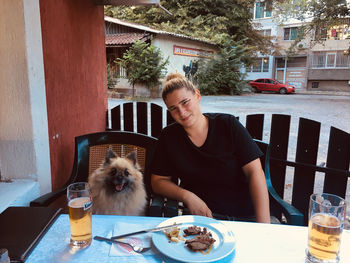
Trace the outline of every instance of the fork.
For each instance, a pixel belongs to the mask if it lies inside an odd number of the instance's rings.
[[[151,247],[142,247],[135,245],[134,245],[130,243],[120,241],[113,239],[103,237],[99,236],[95,236],[94,238],[95,240],[104,241],[112,243],[123,244],[128,246],[133,249],[134,252],[139,253],[143,253],[151,249]]]

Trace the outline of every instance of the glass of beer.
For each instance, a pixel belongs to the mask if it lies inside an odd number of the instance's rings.
[[[308,247],[306,253],[308,262],[317,263],[332,263],[339,262],[339,254],[342,232],[344,225],[344,221],[346,213],[346,203],[344,199],[338,196],[331,194],[324,193],[322,194],[312,194],[310,198],[309,208],[308,239]]]
[[[92,217],[91,213],[92,201],[92,197],[90,189],[89,184],[85,182],[78,182],[72,184],[68,186],[67,190],[67,194],[69,213],[70,226],[71,230],[71,235],[70,244],[72,248],[85,248],[91,244],[92,236],[92,228],[91,223]]]

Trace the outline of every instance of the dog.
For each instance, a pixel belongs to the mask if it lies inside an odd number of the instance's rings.
[[[143,181],[143,177],[136,159],[136,153],[134,152],[129,153],[124,159],[120,157],[110,149],[108,149],[104,162],[89,176],[88,180],[91,189],[93,202],[92,210],[94,214],[127,215],[144,215],[147,200],[146,193]]]

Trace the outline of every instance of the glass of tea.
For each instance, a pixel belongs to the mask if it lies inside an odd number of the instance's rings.
[[[92,236],[92,197],[89,184],[85,182],[78,182],[69,185],[67,189],[67,194],[69,214],[70,226],[71,231],[70,246],[73,248],[85,248],[91,244]]]
[[[339,257],[341,238],[346,212],[346,203],[344,199],[338,196],[331,194],[324,193],[322,194],[312,194],[310,197],[309,209],[308,236],[308,245],[306,253],[308,262],[317,263],[334,263],[339,262]]]

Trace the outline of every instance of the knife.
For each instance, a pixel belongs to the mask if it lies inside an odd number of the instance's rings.
[[[182,224],[183,223],[178,223],[176,224],[175,224],[159,227],[149,229],[145,230],[143,230],[135,232],[124,234],[116,236],[112,236],[111,239],[119,239],[125,237],[136,235],[147,233],[156,232],[167,229],[172,227],[176,227]]]

